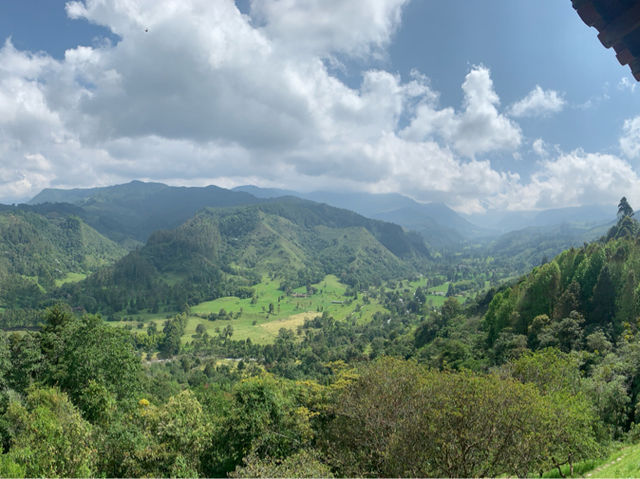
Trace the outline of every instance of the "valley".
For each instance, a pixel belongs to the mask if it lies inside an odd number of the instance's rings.
[[[265,197],[218,188],[179,188],[136,182],[103,189],[45,191],[29,204],[0,210],[0,233],[4,247],[0,256],[0,359],[0,371],[10,424],[37,422],[53,403],[70,411],[72,423],[94,436],[101,458],[81,448],[69,474],[99,470],[111,476],[168,475],[251,476],[257,468],[271,476],[285,467],[291,476],[310,474],[465,477],[547,471],[544,477],[602,471],[606,455],[635,443],[640,365],[638,358],[640,269],[639,225],[626,208],[615,223],[563,222],[490,235],[480,226],[444,244],[428,242],[431,235],[335,206],[293,196]],[[2,474],[31,475],[49,466],[38,445],[55,439],[0,427],[0,435],[12,444],[0,458]],[[446,224],[451,231],[469,226],[440,207],[408,205],[414,226]],[[387,205],[393,213],[408,199],[384,196],[342,197],[381,211]],[[164,420],[178,417],[185,423],[159,435]],[[499,424],[492,441],[480,441],[493,423]],[[444,446],[458,459],[452,463],[440,454]],[[474,450],[475,460],[463,460],[464,450]],[[445,215],[436,218],[419,215],[436,210]],[[24,454],[35,454],[37,463],[24,462]],[[136,442],[123,440],[120,434],[135,434]],[[433,444],[416,452],[410,444]],[[512,437],[527,437],[524,445]]]
[[[308,287],[299,287],[286,294],[280,288],[280,281],[264,279],[254,287],[254,294],[251,298],[225,297],[190,306],[187,314],[187,323],[182,341],[186,343],[194,337],[200,324],[209,336],[216,335],[227,326],[233,327],[232,338],[238,340],[250,339],[254,343],[263,344],[272,343],[276,338],[281,327],[296,333],[305,320],[310,320],[326,312],[332,317],[341,321],[350,321],[363,324],[371,321],[375,313],[390,313],[379,301],[380,294],[392,292],[414,291],[418,288],[425,288],[426,304],[435,309],[441,307],[445,301],[449,283],[426,289],[427,280],[405,281],[383,285],[380,289],[373,288],[367,291],[361,291],[355,296],[349,293],[349,287],[341,283],[335,275],[328,275],[321,281]],[[168,315],[148,313],[141,313],[122,317],[108,323],[131,330],[148,328],[148,322],[154,322],[159,329],[166,320]],[[459,295],[459,300],[464,302],[465,296]]]
[[[640,0],[0,0],[0,478],[515,478],[640,477],[640,218],[634,209],[640,202]]]

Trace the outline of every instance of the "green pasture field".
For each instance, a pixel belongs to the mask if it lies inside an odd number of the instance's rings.
[[[333,275],[328,275],[321,282],[311,285],[317,292],[308,295],[305,287],[297,288],[289,296],[279,289],[280,281],[266,278],[254,287],[255,299],[249,298],[225,297],[191,306],[183,342],[188,342],[193,336],[198,325],[203,323],[209,335],[214,335],[230,324],[233,328],[233,339],[250,339],[254,342],[263,344],[272,342],[277,337],[280,327],[295,330],[304,323],[304,319],[310,319],[325,312],[339,320],[350,318],[359,322],[369,321],[375,313],[384,311],[383,307],[372,299],[368,305],[364,303],[362,294],[357,298],[343,296],[348,288]],[[131,325],[135,329],[139,322],[148,323],[154,320],[160,330],[167,318],[167,313],[142,313],[129,316],[124,320],[110,323],[119,326]],[[230,320],[209,320],[208,316],[212,313],[218,314],[222,309],[234,318]],[[270,304],[273,304],[273,312],[269,314]]]
[[[598,478],[613,477],[619,478],[626,477],[640,477],[640,445],[635,445],[626,447],[610,455],[604,463],[586,475],[590,477]]]
[[[55,282],[56,287],[60,287],[64,284],[78,282],[86,279],[87,275],[83,273],[68,272],[64,278],[56,279]]]
[[[264,278],[262,282],[254,286],[255,298],[224,297],[194,305],[190,308],[185,333],[182,339],[184,344],[192,339],[199,324],[203,325],[210,336],[216,335],[227,326],[231,325],[233,329],[232,338],[238,340],[250,338],[253,342],[264,344],[274,342],[281,327],[295,331],[304,321],[326,312],[337,320],[349,320],[365,323],[371,320],[375,313],[385,311],[384,307],[374,297],[365,302],[366,292],[358,293],[357,298],[344,295],[348,288],[334,275],[328,275],[321,281],[312,285],[312,293],[308,294],[305,287],[297,288],[288,295],[279,289],[280,283],[278,279]],[[111,323],[117,326],[130,326],[135,330],[140,322],[144,323],[144,329],[153,320],[161,330],[165,321],[174,314],[160,313],[139,313]],[[427,278],[422,278],[416,281],[398,281],[388,284],[397,288],[414,290],[427,285]],[[427,303],[435,308],[442,306],[447,298],[436,294],[427,294]],[[228,320],[224,319],[208,320],[210,314],[219,314],[223,309],[232,319]],[[447,292],[448,282],[429,289],[430,292]],[[273,305],[273,312],[269,313],[270,305]],[[387,292],[392,290],[386,286]]]

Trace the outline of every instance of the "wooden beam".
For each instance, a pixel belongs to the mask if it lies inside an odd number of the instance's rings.
[[[618,52],[616,56],[618,60],[621,65],[627,65],[631,63],[633,61],[634,57],[632,53],[625,47]]]
[[[577,8],[576,9],[578,14],[585,24],[591,27],[595,27],[599,29],[605,25],[605,23],[601,16],[593,4],[594,3],[588,2],[590,3],[584,3]]]
[[[611,46],[622,41],[624,37],[640,26],[640,2],[635,5],[626,11],[604,27],[600,32],[598,37],[602,44],[607,48],[613,47]]]
[[[634,60],[633,61],[629,63],[630,68],[633,75],[637,81],[640,81],[640,59],[634,58]]]

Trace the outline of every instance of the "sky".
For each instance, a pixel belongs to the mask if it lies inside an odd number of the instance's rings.
[[[398,192],[420,201],[440,201],[465,214],[495,210],[524,210],[611,203],[613,211],[623,194],[633,206],[640,205],[640,87],[628,70],[597,39],[597,31],[584,25],[568,0],[84,0],[1,0],[0,5],[0,203],[25,202],[45,187],[67,188],[101,186],[139,180],[198,186],[212,184],[227,187],[249,184],[306,191],[316,190]]]

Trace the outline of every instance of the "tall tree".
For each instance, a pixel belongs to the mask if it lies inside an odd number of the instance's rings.
[[[633,216],[634,212],[633,209],[628,202],[626,198],[627,197],[622,197],[619,203],[618,208],[618,217],[622,218],[625,217],[629,217]]]
[[[615,316],[615,309],[616,287],[611,274],[609,266],[605,264],[600,273],[598,279],[593,291],[592,302],[592,309],[589,318],[589,323],[595,324],[602,327],[610,326]]]
[[[23,467],[28,477],[88,477],[94,475],[95,451],[92,445],[92,425],[85,421],[65,393],[54,388],[48,389],[31,388],[23,403],[14,400],[9,404],[4,419],[10,425],[11,447],[8,455],[12,462]]]

